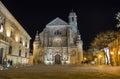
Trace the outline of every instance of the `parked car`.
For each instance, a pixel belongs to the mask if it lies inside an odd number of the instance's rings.
[[[91,64],[95,64],[95,61],[91,61]]]

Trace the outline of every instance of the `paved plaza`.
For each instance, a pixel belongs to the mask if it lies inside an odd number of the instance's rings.
[[[35,65],[33,66],[29,66],[14,68],[7,70],[1,70],[0,73],[0,79],[119,79],[120,77],[120,67],[104,66],[96,66],[86,65],[82,66],[70,65]]]

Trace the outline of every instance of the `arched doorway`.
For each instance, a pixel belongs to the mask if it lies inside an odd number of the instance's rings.
[[[3,48],[0,48],[0,64],[2,64],[3,52]]]
[[[60,55],[58,54],[56,55],[55,56],[55,64],[61,64]]]

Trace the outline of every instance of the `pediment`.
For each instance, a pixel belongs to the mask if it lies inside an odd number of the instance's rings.
[[[46,26],[50,26],[59,25],[67,25],[69,24],[58,17],[57,18],[48,23]]]

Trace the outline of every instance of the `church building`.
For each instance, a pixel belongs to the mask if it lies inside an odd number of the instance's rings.
[[[39,63],[48,64],[80,64],[83,59],[83,43],[81,39],[81,36],[80,36],[77,24],[77,16],[75,12],[73,11],[72,10],[69,14],[68,18],[69,22],[68,23],[64,21],[58,17],[53,20],[46,25],[46,26],[41,33],[37,33],[35,37],[35,39],[33,43],[33,63],[36,64],[41,64]]]

